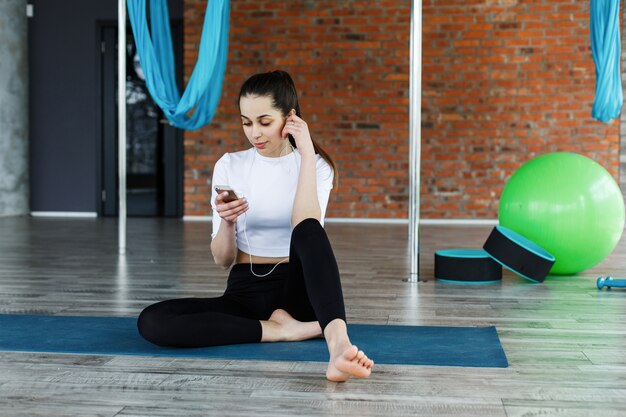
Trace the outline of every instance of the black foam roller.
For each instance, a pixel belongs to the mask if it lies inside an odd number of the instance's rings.
[[[484,250],[478,249],[448,249],[446,250],[440,250],[435,252],[435,278],[439,280],[459,282],[460,283],[488,283],[501,280],[502,276],[502,269],[501,265],[492,259]]]
[[[484,245],[483,248],[493,259],[517,274],[525,278],[534,282],[543,282],[555,262],[554,256],[535,243],[521,235],[503,226],[495,226]]]

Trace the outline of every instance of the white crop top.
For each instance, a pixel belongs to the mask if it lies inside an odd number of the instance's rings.
[[[238,217],[236,227],[236,242],[239,249],[252,255],[264,257],[288,257],[291,232],[291,218],[301,160],[299,152],[295,150],[289,154],[278,158],[266,157],[258,153],[254,147],[247,150],[225,154],[216,162],[213,173],[211,203],[213,210],[212,220],[213,224],[212,238],[216,237],[222,219],[217,215],[215,203],[216,196],[215,185],[226,185],[232,187],[239,196],[247,199],[250,207],[246,213]],[[317,191],[321,214],[321,224],[323,224],[333,180],[332,167],[320,156],[316,154]]]

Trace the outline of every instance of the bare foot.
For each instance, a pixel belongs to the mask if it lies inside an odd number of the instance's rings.
[[[351,378],[366,378],[370,375],[374,362],[365,355],[363,351],[359,351],[357,347],[353,345],[344,345],[335,349],[330,359],[326,375],[328,380],[336,382],[344,382]]]
[[[322,331],[318,322],[302,322],[295,319],[286,311],[282,309],[277,309],[272,314],[268,320],[261,322],[263,330],[262,341],[272,342],[273,341],[300,341],[322,336]]]

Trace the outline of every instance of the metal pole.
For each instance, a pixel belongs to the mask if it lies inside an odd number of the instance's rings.
[[[411,7],[410,50],[410,83],[409,87],[410,103],[410,118],[409,122],[410,138],[410,155],[409,164],[410,168],[409,191],[409,230],[410,252],[410,275],[407,282],[419,282],[419,230],[420,208],[420,177],[421,155],[421,78],[422,56],[422,0],[412,0]]]
[[[118,177],[119,209],[119,229],[118,233],[119,241],[119,254],[123,256],[126,252],[126,219],[127,215],[126,206],[126,108],[126,0],[118,0],[118,92],[117,96],[118,114]]]

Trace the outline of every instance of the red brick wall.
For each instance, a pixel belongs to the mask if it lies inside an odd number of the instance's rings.
[[[424,218],[497,218],[498,200],[507,178],[523,163],[534,156],[553,151],[575,151],[590,156],[618,176],[619,123],[603,124],[590,118],[595,83],[589,36],[589,2],[574,0],[538,0],[531,2],[512,0],[424,0],[423,7],[422,177],[421,210]],[[410,0],[347,1],[318,1],[232,0],[228,64],[221,102],[211,125],[199,131],[185,133],[185,215],[210,215],[210,182],[213,163],[225,152],[248,147],[241,129],[236,101],[239,86],[250,74],[280,68],[291,72],[300,91],[302,111],[314,135],[334,157],[339,169],[339,185],[332,194],[327,217],[407,218],[408,199],[408,113]],[[185,67],[189,75],[195,62],[206,0],[185,0]]]

